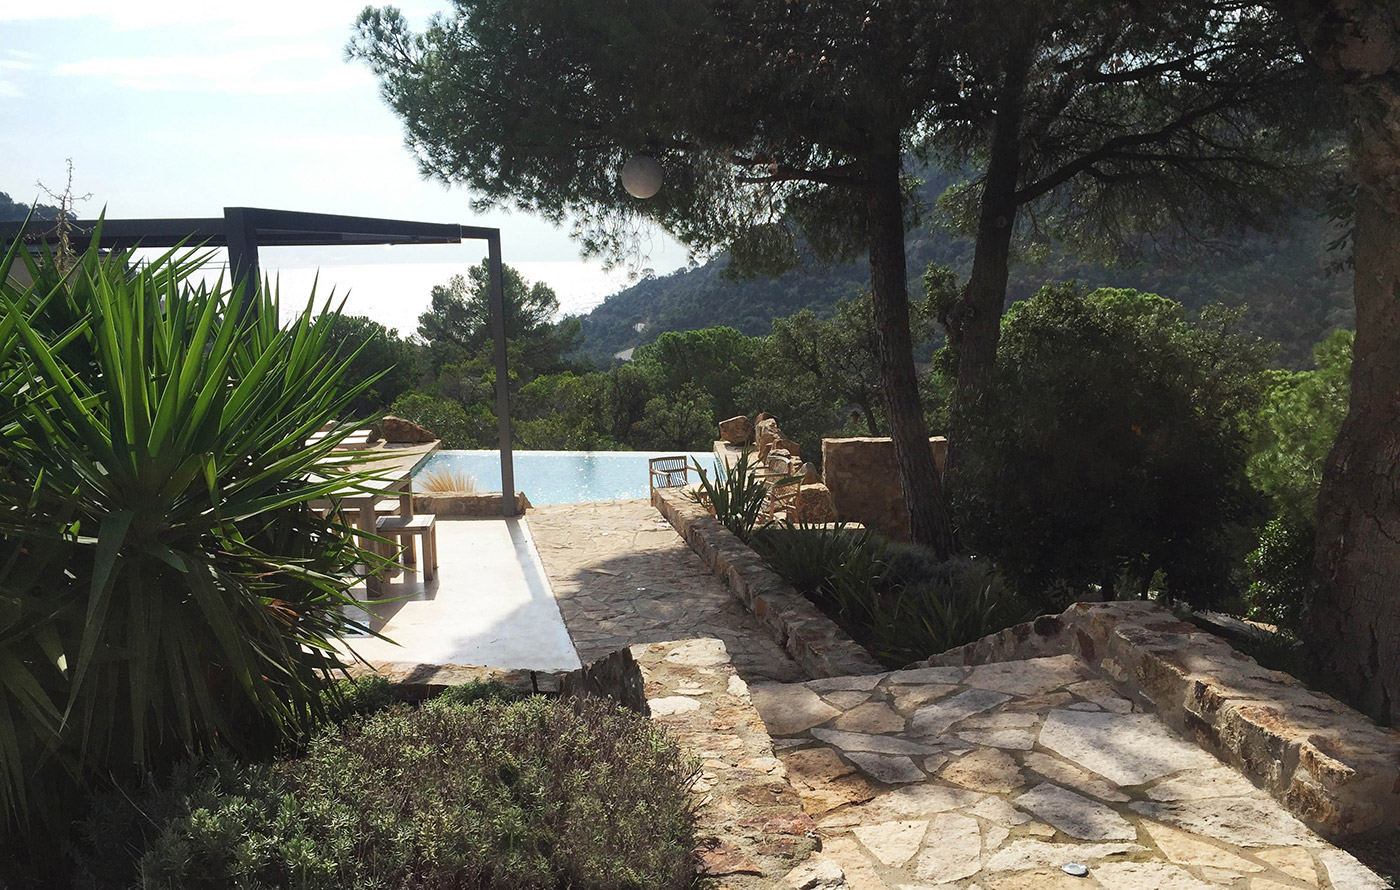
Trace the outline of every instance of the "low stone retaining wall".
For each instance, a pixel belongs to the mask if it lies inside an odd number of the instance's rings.
[[[1138,602],[1078,603],[1059,616],[1044,616],[926,660],[915,666],[971,665],[1073,653],[1095,666],[1129,695],[1154,707],[1161,718],[1194,736],[1202,746],[1249,777],[1320,834],[1334,839],[1400,823],[1400,733],[1378,727],[1360,714],[1325,695],[1309,690],[1289,674],[1265,669],[1218,637],[1180,620],[1157,603]]]
[[[415,513],[431,513],[445,517],[502,517],[503,497],[502,492],[482,492],[478,493],[416,493],[413,497],[413,509]],[[516,492],[516,515],[522,515],[532,506],[523,492]]]
[[[855,437],[822,440],[823,480],[828,488],[839,520],[860,523],[893,540],[907,542],[910,538],[908,518],[897,466],[892,439],[887,437]],[[933,437],[929,440],[938,474],[942,474],[946,464],[948,444],[945,437]]]
[[[652,503],[713,572],[756,615],[778,643],[813,678],[879,673],[885,669],[865,650],[771,569],[749,548],[689,496],[688,488],[654,489]]]
[[[411,700],[422,700],[434,697],[450,687],[464,685],[474,681],[497,681],[509,687],[528,693],[559,694],[566,672],[499,669],[464,665],[419,664],[373,661],[366,663],[358,662],[347,666],[347,674],[353,678],[376,675],[381,676],[398,687],[404,697]]]
[[[633,646],[630,651],[641,673],[647,704],[653,720],[665,728],[700,765],[692,791],[697,797],[697,832],[702,873],[713,880],[710,886],[732,890],[756,890],[788,885],[781,882],[819,846],[815,826],[788,780],[783,762],[774,756],[771,738],[751,700],[747,684],[735,673],[722,640],[695,639]]]

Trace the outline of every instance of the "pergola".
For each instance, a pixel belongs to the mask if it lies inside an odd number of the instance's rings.
[[[75,230],[91,242],[96,232],[96,245],[103,249],[168,248],[182,245],[227,248],[232,279],[259,285],[259,249],[265,247],[418,244],[459,244],[465,240],[485,240],[488,248],[490,322],[493,336],[504,516],[516,515],[509,407],[507,349],[504,325],[503,281],[500,229],[452,224],[443,224],[244,207],[226,207],[222,217],[82,220],[72,222]],[[0,244],[7,244],[20,235],[34,248],[57,239],[52,220],[32,220],[25,222],[0,222]]]

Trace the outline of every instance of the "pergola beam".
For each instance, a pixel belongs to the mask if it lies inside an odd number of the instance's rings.
[[[487,241],[489,280],[488,302],[493,339],[501,465],[503,516],[516,516],[509,396],[500,229],[246,207],[225,207],[223,218],[181,218],[74,220],[73,240],[111,250],[181,246],[227,248],[232,280],[260,284],[259,248],[265,247],[414,244],[459,244],[464,240]],[[22,236],[25,242],[36,247],[56,239],[53,221],[32,219],[25,222],[0,222],[0,245]]]

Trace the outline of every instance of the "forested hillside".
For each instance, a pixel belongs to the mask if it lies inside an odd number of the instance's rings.
[[[12,221],[25,219],[31,211],[30,205],[13,200],[6,192],[0,192],[0,221]],[[35,216],[41,219],[56,219],[59,212],[58,207],[38,203],[33,209]]]
[[[1163,295],[1197,311],[1208,303],[1247,304],[1246,328],[1280,345],[1278,365],[1295,369],[1310,365],[1312,347],[1332,329],[1353,327],[1350,269],[1338,270],[1343,254],[1328,249],[1338,234],[1323,218],[1301,215],[1279,236],[1249,235],[1190,253],[1161,253],[1139,262],[1110,266],[1084,262],[1063,251],[1013,267],[1008,293],[1009,301],[1025,299],[1047,282],[1075,279],[1090,286],[1126,287]],[[722,256],[698,268],[647,279],[611,297],[582,318],[583,350],[603,366],[619,351],[654,341],[661,333],[726,325],[752,336],[769,334],[771,321],[807,308],[826,318],[837,301],[851,297],[868,285],[868,267],[864,262],[826,267],[809,261],[787,274],[746,281],[729,281],[722,274],[728,259]],[[972,240],[925,227],[911,232],[907,240],[909,281],[914,286],[930,263],[949,265],[964,277],[972,261]]]

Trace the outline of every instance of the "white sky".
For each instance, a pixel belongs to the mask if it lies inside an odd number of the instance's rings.
[[[543,280],[557,291],[565,312],[581,312],[628,284],[626,272],[604,273],[600,261],[582,262],[566,231],[522,213],[472,214],[467,192],[422,179],[402,141],[402,125],[379,97],[376,81],[363,64],[345,62],[343,50],[364,0],[239,0],[228,4],[201,0],[0,0],[0,189],[19,202],[44,201],[36,183],[61,190],[67,157],[74,161],[74,191],[94,196],[77,213],[93,217],[105,206],[109,217],[220,217],[224,206],[249,206],[501,227],[504,260],[531,280]],[[379,247],[264,250],[264,271],[280,275],[284,298],[306,292],[319,269],[321,287],[349,293],[348,310],[411,333],[431,288],[484,256],[484,248],[466,244],[459,247]],[[648,265],[660,275],[684,264],[685,251],[660,233],[651,236]],[[432,0],[399,0],[396,4],[416,23],[449,4]]]

